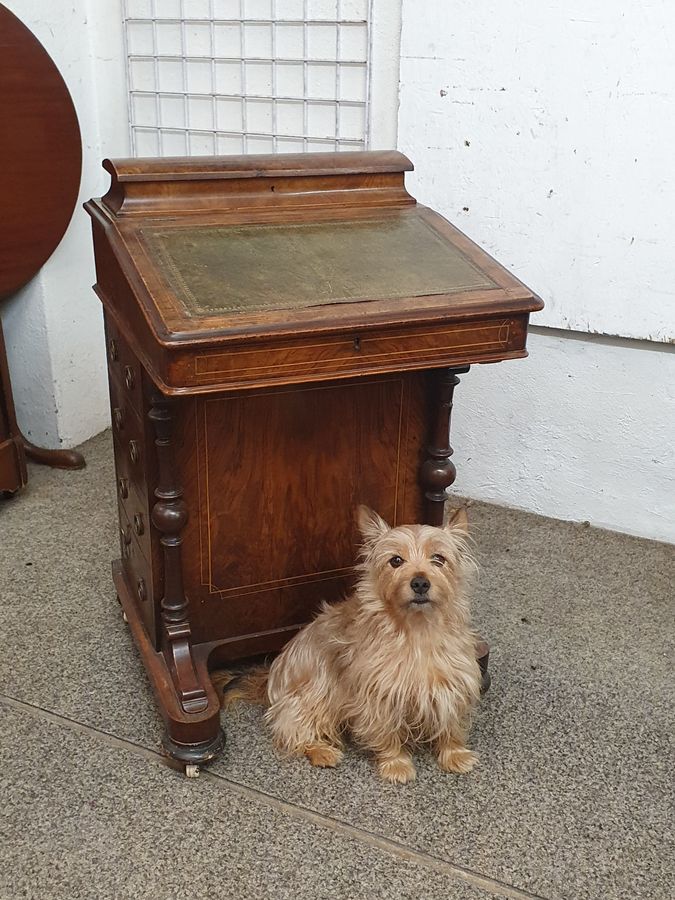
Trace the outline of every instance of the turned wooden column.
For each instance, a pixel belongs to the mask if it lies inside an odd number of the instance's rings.
[[[450,368],[431,372],[432,393],[430,399],[430,437],[427,449],[428,457],[422,465],[420,473],[420,481],[424,494],[424,515],[426,523],[439,527],[443,525],[448,488],[454,483],[456,476],[456,468],[451,458],[454,451],[450,443],[450,431],[454,389],[460,381],[458,375],[468,372],[470,367]],[[481,670],[482,679],[481,692],[485,693],[490,686],[491,678],[488,668],[489,658],[489,645],[485,640],[479,637],[476,644],[476,657]]]
[[[187,713],[198,713],[206,709],[208,701],[205,689],[198,679],[193,660],[189,619],[189,602],[184,590],[181,551],[181,532],[187,522],[188,514],[181,487],[176,483],[172,449],[172,404],[176,402],[158,393],[151,395],[151,406],[148,415],[154,427],[159,474],[158,485],[154,492],[156,500],[151,513],[152,522],[161,534],[160,542],[163,549],[164,571],[164,593],[160,604],[161,614],[162,646],[182,708]]]
[[[445,503],[447,499],[447,490],[456,479],[456,469],[451,459],[453,452],[449,440],[454,389],[460,380],[457,374],[463,374],[469,371],[469,366],[459,368],[451,368],[438,370],[431,373],[430,424],[430,436],[427,448],[428,457],[422,465],[420,473],[420,481],[424,494],[424,517],[427,524],[443,526]]]

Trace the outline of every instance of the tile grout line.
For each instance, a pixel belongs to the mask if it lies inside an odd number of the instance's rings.
[[[348,823],[333,817],[327,816],[227,778],[213,771],[205,770],[204,774],[212,779],[216,779],[228,785],[229,789],[243,797],[256,799],[260,802],[277,809],[296,819],[314,824],[405,860],[453,877],[467,884],[513,900],[546,900],[546,899],[443,859],[427,852],[411,848],[395,840]]]
[[[400,859],[457,879],[470,886],[478,888],[511,900],[547,900],[540,896],[489,877],[426,852],[410,848],[400,842],[285,800],[248,785],[238,782],[205,768],[200,776],[220,783],[239,796],[268,806],[298,821],[306,822],[392,855]],[[68,717],[4,694],[0,694],[0,703],[15,710],[25,712],[37,719],[44,719],[73,731],[93,737],[99,742],[134,754],[164,767],[181,770],[182,766],[173,766],[169,759],[158,751],[124,738],[120,738],[96,727],[86,725]]]
[[[172,766],[168,757],[163,756],[160,752],[128,739],[120,738],[102,729],[83,724],[67,716],[53,712],[37,705],[0,693],[0,705],[4,705],[12,709],[26,712],[34,718],[47,720],[75,732],[92,736],[100,742],[134,753],[166,767],[180,770],[183,766]]]

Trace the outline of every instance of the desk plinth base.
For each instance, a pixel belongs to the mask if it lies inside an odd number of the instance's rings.
[[[221,752],[224,746],[224,735],[220,725],[220,701],[211,685],[207,669],[208,653],[200,652],[200,647],[194,647],[194,660],[201,682],[205,686],[207,695],[207,707],[199,713],[189,714],[182,710],[164,654],[154,648],[149,638],[132,593],[124,576],[121,560],[115,560],[112,567],[114,583],[118,597],[150,681],[157,704],[166,726],[163,747],[168,756],[187,765],[199,765],[209,762]]]
[[[166,728],[161,744],[168,757],[188,767],[200,766],[216,758],[223,751],[225,740],[220,721],[220,700],[211,682],[210,669],[247,657],[278,653],[301,626],[286,627],[235,638],[190,645],[197,676],[206,693],[207,703],[205,708],[195,713],[187,713],[183,709],[164,653],[155,649],[149,637],[134,595],[125,577],[121,560],[115,560],[112,565],[113,580],[119,601],[151,684],[155,699]]]

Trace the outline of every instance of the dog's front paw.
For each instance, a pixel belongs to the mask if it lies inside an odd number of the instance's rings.
[[[313,745],[306,748],[304,752],[312,765],[318,767],[335,767],[341,760],[343,755],[342,751],[338,748],[327,745]]]
[[[392,783],[403,784],[410,782],[416,778],[416,771],[413,763],[410,757],[404,756],[392,759],[378,760],[378,771],[381,778]]]
[[[453,747],[451,748],[444,748],[438,752],[438,762],[441,769],[445,771],[461,774],[466,774],[470,772],[478,762],[478,755],[469,749],[461,747]]]

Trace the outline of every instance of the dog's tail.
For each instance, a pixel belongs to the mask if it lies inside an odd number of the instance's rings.
[[[261,665],[242,672],[235,672],[227,670],[216,671],[211,674],[211,681],[221,699],[221,706],[226,707],[237,701],[243,701],[258,705],[269,706],[269,701],[267,689],[269,674],[269,666]]]

